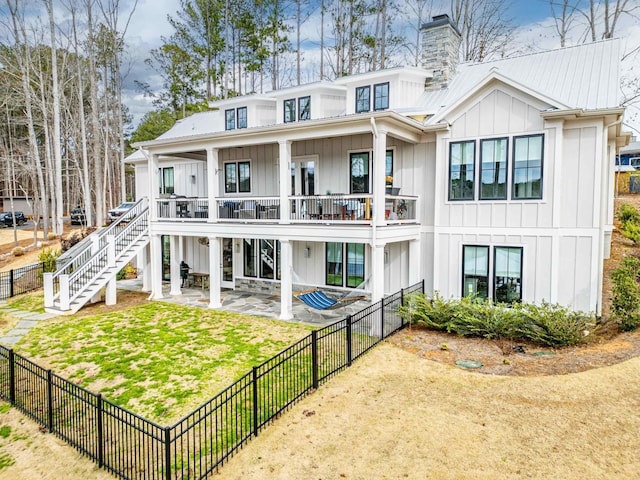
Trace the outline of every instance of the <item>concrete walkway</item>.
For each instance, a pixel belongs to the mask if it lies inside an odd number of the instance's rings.
[[[26,334],[41,321],[55,317],[57,315],[46,313],[40,313],[21,310],[9,307],[3,300],[0,304],[0,312],[8,314],[19,319],[19,320],[15,327],[4,336],[0,338],[0,344],[7,345],[13,345],[20,341]]]

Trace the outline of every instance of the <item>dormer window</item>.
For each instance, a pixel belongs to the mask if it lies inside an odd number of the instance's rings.
[[[229,109],[225,110],[225,130],[229,130],[247,128],[247,107],[240,107],[236,109]]]
[[[310,96],[303,97],[298,97],[298,107],[299,115],[298,119],[302,121],[306,120],[310,120]]]
[[[370,111],[370,86],[365,86],[361,87],[356,87],[356,113],[361,113]]]
[[[373,110],[377,111],[384,110],[389,108],[389,83],[373,84]],[[356,113],[362,113],[371,111],[371,86],[365,86],[357,87],[355,92],[356,102],[355,109]]]
[[[235,109],[229,109],[225,110],[225,130],[231,130],[235,129]]]
[[[374,110],[384,110],[389,108],[389,82],[374,85]]]
[[[296,122],[296,99],[289,99],[284,101],[283,105],[284,107],[284,123]]]

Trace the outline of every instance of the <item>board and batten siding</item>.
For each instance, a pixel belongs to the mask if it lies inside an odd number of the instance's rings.
[[[451,131],[449,135],[440,137],[439,149],[444,157],[439,159],[436,175],[444,184],[436,200],[436,214],[433,261],[433,285],[427,279],[427,290],[436,290],[446,297],[459,297],[462,293],[462,245],[486,245],[492,247],[507,246],[523,247],[522,284],[523,300],[529,302],[557,302],[577,310],[594,311],[598,308],[598,280],[601,269],[598,258],[600,242],[599,221],[601,214],[599,210],[600,178],[602,156],[601,131],[595,121],[551,122],[546,124],[540,113],[549,106],[505,85],[487,87],[450,114]],[[544,132],[543,175],[543,198],[538,200],[511,200],[513,137]],[[508,200],[478,201],[479,164],[479,139],[508,137]],[[472,201],[448,201],[449,146],[452,141],[476,140],[476,199]],[[423,266],[428,269],[428,260],[423,258]]]

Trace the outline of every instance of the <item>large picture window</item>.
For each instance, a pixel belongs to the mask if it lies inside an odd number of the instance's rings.
[[[533,136],[519,137],[514,138],[513,159],[513,184],[512,199],[542,199],[543,141],[543,135],[531,135]]]
[[[280,260],[280,242],[276,240],[256,239],[245,239],[243,245],[243,256],[244,276],[267,279],[281,279]]]
[[[507,199],[507,162],[508,142],[508,138],[481,140],[480,145],[480,200],[495,199]]]
[[[496,302],[511,304],[522,300],[522,273],[523,247],[493,247],[493,257],[490,256],[491,251],[489,246],[464,245],[463,250],[462,296],[470,296],[475,298],[486,299],[490,297]],[[491,276],[489,272],[494,272]]]
[[[365,245],[358,243],[351,243],[329,242],[326,245],[326,285],[356,288],[364,282],[365,274]],[[344,260],[346,258],[346,267]]]
[[[356,104],[355,108],[356,113],[361,113],[370,111],[370,86],[365,86],[361,87],[356,87]]]
[[[351,153],[350,158],[350,193],[354,194],[357,193],[370,193],[370,183],[369,181],[370,177],[369,173],[370,169],[369,160],[369,152],[360,152],[358,153]]]
[[[310,120],[310,106],[311,108],[310,96],[306,96],[298,98],[298,102],[299,120],[303,121],[306,120]]]
[[[296,99],[287,99],[289,100],[284,100],[283,104],[284,110],[284,123],[296,122]]]
[[[385,173],[385,186],[392,187],[393,185],[393,150],[386,150]]]
[[[225,163],[225,193],[247,193],[251,191],[250,172],[250,162],[247,161],[243,162],[233,162]]]
[[[383,83],[374,85],[374,111],[383,110],[389,108],[389,83]]]
[[[243,247],[243,262],[244,270],[243,272],[245,277],[257,277],[258,256],[258,252],[255,239],[244,239]]]
[[[474,200],[475,141],[466,141],[464,142],[454,142],[450,144],[449,175],[449,200]]]
[[[518,247],[495,247],[494,256],[494,300],[497,302],[510,303],[519,302],[522,298],[522,248]]]

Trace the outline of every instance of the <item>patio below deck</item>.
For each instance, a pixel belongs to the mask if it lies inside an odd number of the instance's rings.
[[[280,296],[276,294],[263,294],[222,288],[221,293],[222,306],[220,310],[279,319],[281,309]],[[292,311],[293,317],[292,321],[317,326],[323,326],[337,321],[370,305],[370,301],[366,299],[354,301],[343,307],[331,310],[316,310],[308,306],[301,301],[294,298]],[[169,295],[170,284],[163,284],[163,301],[178,304],[202,308],[208,308],[209,300],[208,290],[197,287],[191,288],[182,288],[182,295]],[[117,289],[136,291],[142,291],[142,279],[131,279],[117,281]]]

